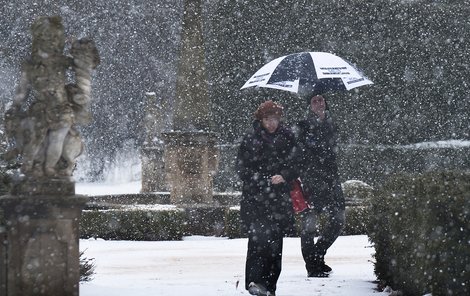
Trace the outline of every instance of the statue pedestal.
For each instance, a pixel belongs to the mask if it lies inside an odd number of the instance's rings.
[[[0,276],[0,295],[20,295],[79,295],[80,264],[79,259],[79,220],[81,212],[87,201],[87,197],[74,195],[74,184],[69,180],[55,180],[33,181],[26,180],[14,185],[14,195],[7,195],[0,197],[0,205],[3,211],[6,226],[1,235],[6,239],[0,247]],[[44,190],[44,194],[37,190]]]
[[[165,173],[165,166],[163,158],[164,152],[163,147],[144,147],[141,149],[142,169],[142,187],[141,192],[144,193],[160,192],[164,192],[168,191],[168,188]]]
[[[158,97],[154,92],[146,93],[145,113],[144,122],[146,137],[144,144],[141,150],[142,174],[142,186],[141,193],[166,192],[169,190],[166,180],[165,173],[165,168],[163,156],[164,154],[164,148],[163,141],[161,138],[162,131],[167,129],[170,127],[169,110],[169,101]]]
[[[164,155],[167,180],[170,186],[170,203],[183,205],[206,204],[213,204],[213,177],[215,174],[218,162],[218,151],[216,145],[216,134],[209,132],[170,132],[163,134],[165,141],[165,153]]]

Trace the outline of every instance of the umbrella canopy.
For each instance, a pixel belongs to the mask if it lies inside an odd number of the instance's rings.
[[[333,90],[349,90],[361,86],[373,83],[352,65],[343,59],[333,54],[324,52],[301,52],[280,57],[266,64],[261,68],[240,88],[243,89],[254,86],[278,89],[301,94],[306,93],[322,93]]]

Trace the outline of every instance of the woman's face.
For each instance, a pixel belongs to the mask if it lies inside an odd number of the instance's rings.
[[[271,115],[271,116],[264,117],[262,120],[262,125],[268,132],[269,133],[274,133],[277,129],[279,125],[280,119],[279,117],[275,115]]]

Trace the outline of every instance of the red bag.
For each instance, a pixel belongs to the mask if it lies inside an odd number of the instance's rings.
[[[303,211],[308,208],[308,204],[305,199],[304,193],[302,189],[301,183],[299,179],[296,179],[291,182],[292,188],[290,192],[290,196],[292,201],[293,208],[295,212],[295,213],[299,213]]]

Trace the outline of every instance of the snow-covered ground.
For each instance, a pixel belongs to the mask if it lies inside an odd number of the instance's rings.
[[[80,240],[80,249],[85,250],[85,257],[95,258],[96,272],[93,281],[80,284],[80,295],[85,296],[143,296],[154,295],[169,296],[178,295],[209,296],[250,295],[244,288],[244,268],[247,243],[247,239],[231,239],[207,237],[187,237],[182,241],[106,241],[98,239]],[[335,270],[329,278],[307,278],[300,250],[300,238],[284,238],[284,245],[282,273],[278,282],[277,296],[343,295],[371,296],[388,295],[388,293],[375,291],[375,277],[373,270],[372,255],[374,250],[366,236],[341,236],[330,249],[326,257],[327,263]]]
[[[95,196],[115,194],[130,194],[139,193],[141,189],[141,181],[131,181],[133,182],[125,183],[77,183],[75,188],[76,194],[80,194],[84,195]]]
[[[85,251],[85,257],[95,259],[96,273],[93,280],[80,285],[80,296],[146,296],[150,295],[169,296],[177,295],[210,296],[249,295],[244,288],[244,271],[247,243],[247,239],[231,239],[210,237],[190,236],[181,241],[107,241],[100,239],[80,240],[80,249]],[[298,296],[317,295],[371,296],[388,295],[388,293],[376,291],[375,278],[373,271],[372,255],[374,251],[366,236],[342,236],[333,245],[325,258],[334,271],[330,278],[307,278],[301,253],[299,238],[288,238],[284,239],[283,268],[278,284],[277,295],[282,296],[294,295]],[[76,193],[90,195],[136,193],[140,192],[140,182],[121,184],[77,184]]]

